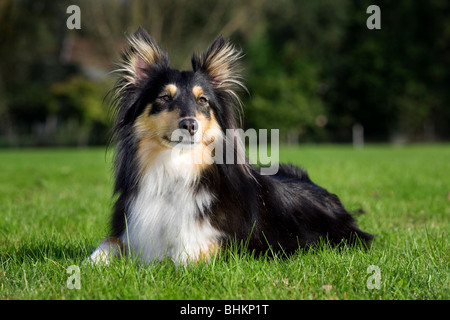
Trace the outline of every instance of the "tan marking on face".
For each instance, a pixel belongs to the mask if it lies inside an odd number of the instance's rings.
[[[198,86],[194,86],[192,90],[194,96],[196,100],[197,99],[201,96],[204,95],[204,91],[203,91],[202,87]]]
[[[205,115],[201,113],[197,113],[195,118],[199,124],[199,127],[202,131],[202,143],[197,146],[192,152],[194,157],[198,156],[198,153],[201,152],[201,161],[199,164],[197,161],[195,165],[198,172],[198,175],[200,175],[202,171],[208,169],[213,162],[215,146],[217,143],[221,143],[223,134],[219,125],[211,110],[210,113],[210,118],[205,117]]]
[[[199,123],[203,131],[202,133],[203,135],[203,144],[206,145],[214,141],[214,137],[218,134],[222,135],[220,127],[212,111],[210,109],[210,118],[208,118],[202,113],[196,113],[196,119]]]
[[[160,152],[168,149],[172,147],[165,138],[170,139],[173,131],[177,128],[179,116],[177,111],[162,111],[154,115],[148,115],[152,106],[149,104],[142,114],[136,119],[134,126],[137,141],[137,156],[139,160],[141,170],[144,170],[152,164]]]
[[[145,109],[143,113],[136,119],[134,126],[135,132],[138,139],[143,140],[150,138],[157,138],[162,139],[165,137],[170,138],[173,131],[178,127],[179,116],[177,110],[170,111],[164,110],[158,113],[153,115],[148,115],[153,105],[149,104]]]
[[[134,126],[135,135],[137,140],[137,156],[139,160],[140,168],[143,172],[152,165],[160,152],[175,147],[167,139],[171,139],[173,132],[178,129],[178,124],[181,120],[177,110],[171,111],[164,110],[154,115],[148,115],[153,105],[149,104],[141,115],[136,120]],[[184,154],[191,153],[193,159],[199,159],[202,161],[194,160],[190,165],[194,166],[194,170],[200,175],[202,171],[207,169],[213,162],[215,144],[222,142],[223,133],[211,109],[209,119],[202,113],[197,112],[195,118],[199,125],[199,129],[202,135],[202,143],[199,143],[195,148],[181,151]]]
[[[177,86],[174,84],[169,84],[165,86],[161,94],[168,94],[172,97],[175,97],[176,94],[178,89],[177,90]]]

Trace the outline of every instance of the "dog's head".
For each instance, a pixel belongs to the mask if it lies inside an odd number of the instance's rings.
[[[117,104],[117,113],[116,132],[120,132],[125,128],[131,128],[139,141],[153,144],[155,148],[168,149],[180,144],[188,146],[200,144],[204,146],[214,141],[215,136],[230,128],[237,128],[236,117],[240,107],[238,93],[239,89],[244,88],[238,69],[238,62],[242,53],[220,35],[203,54],[194,54],[192,58],[192,71],[183,71],[171,69],[169,65],[169,57],[143,29],[139,28],[137,32],[129,40],[129,47],[124,53],[118,70],[120,77],[115,89]]]

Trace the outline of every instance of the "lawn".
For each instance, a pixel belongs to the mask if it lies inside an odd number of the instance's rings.
[[[425,145],[394,147],[381,145],[355,149],[349,146],[315,146],[283,147],[280,151],[280,161],[288,161],[306,167],[313,180],[339,196],[347,208],[357,214],[358,223],[362,229],[377,235],[372,246],[368,251],[351,248],[338,250],[324,246],[313,252],[301,251],[289,259],[257,257],[230,252],[227,259],[222,256],[214,256],[210,262],[184,267],[176,267],[168,260],[144,268],[129,260],[119,260],[110,266],[78,267],[107,233],[110,210],[112,203],[111,152],[105,153],[105,149],[0,150],[0,299],[359,299],[449,299],[450,145]]]

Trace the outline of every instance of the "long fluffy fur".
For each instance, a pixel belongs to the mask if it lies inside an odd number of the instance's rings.
[[[207,124],[217,128],[217,134],[214,144],[223,143],[225,147],[233,147],[235,156],[242,156],[244,151],[241,146],[224,138],[226,129],[237,128],[241,105],[238,92],[245,88],[239,70],[239,63],[242,53],[222,37],[217,38],[205,53],[192,55],[192,71],[181,71],[170,69],[168,56],[141,27],[129,40],[130,47],[124,54],[118,70],[119,76],[115,91],[116,124],[114,128],[114,136],[117,143],[115,159],[115,190],[116,197],[111,225],[111,237],[102,242],[91,257],[91,262],[108,261],[120,252],[137,256],[146,262],[169,256],[178,263],[206,258],[222,246],[236,240],[246,243],[247,250],[263,253],[269,250],[273,253],[282,252],[290,254],[301,248],[312,246],[323,238],[335,245],[358,242],[367,243],[372,239],[371,235],[360,230],[337,196],[314,184],[303,169],[290,165],[281,165],[277,174],[273,176],[263,176],[247,162],[243,164],[233,164],[187,165],[170,156],[171,149],[164,148],[155,141],[146,117],[159,117],[166,122],[170,115],[194,114],[196,118],[201,109]],[[193,84],[199,84],[209,93],[208,110],[193,103],[189,95],[182,96],[182,92],[188,92]],[[160,93],[164,86],[172,83],[180,89],[179,99],[164,110],[162,99],[169,99]],[[108,250],[111,246],[117,249]]]

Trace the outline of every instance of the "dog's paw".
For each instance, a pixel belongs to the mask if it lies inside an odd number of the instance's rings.
[[[115,258],[120,256],[122,252],[122,243],[118,238],[110,237],[111,238],[104,239],[99,245],[92,253],[89,258],[85,259],[82,263],[82,266],[90,266],[98,264],[109,265]]]

